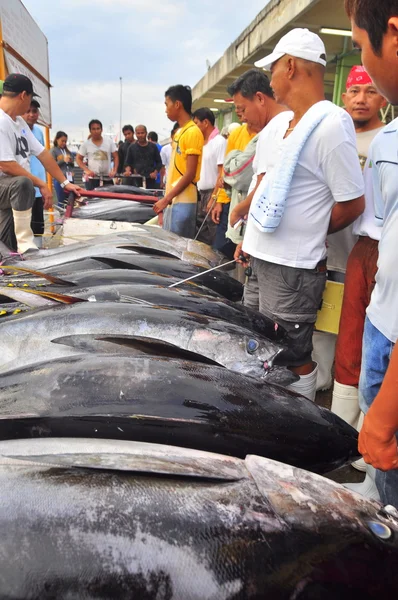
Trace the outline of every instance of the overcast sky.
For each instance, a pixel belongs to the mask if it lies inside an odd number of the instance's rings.
[[[123,78],[123,123],[144,124],[150,129],[156,130],[161,138],[167,137],[171,125],[164,113],[164,92],[169,85],[180,83],[194,86],[206,72],[206,58],[213,65],[232,42],[266,5],[269,0],[251,0],[245,3],[239,0],[153,0],[23,0],[26,7],[47,37],[49,42],[50,74],[52,86],[52,112],[53,130],[64,129],[72,139],[86,137],[88,120],[98,117],[103,123],[105,131],[112,129],[117,134],[119,127],[120,76]]]

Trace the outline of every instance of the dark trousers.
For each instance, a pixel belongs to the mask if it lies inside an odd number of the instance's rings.
[[[230,203],[222,203],[222,211],[219,224],[217,226],[216,234],[213,246],[215,249],[221,251],[225,256],[231,260],[233,259],[236,247],[236,245],[230,239],[226,238],[226,233],[228,229],[228,221],[229,217]]]
[[[42,197],[36,197],[32,209],[32,214],[31,227],[34,235],[44,235],[44,210],[43,201]]]
[[[203,190],[199,191],[199,198],[196,222],[197,234],[200,230],[199,234],[196,239],[209,245],[213,244],[215,238],[217,225],[212,221],[211,212],[208,214],[207,206],[211,198],[213,189],[209,190]]]
[[[100,178],[92,178],[85,182],[85,187],[87,191],[92,191],[95,189],[100,187],[100,182],[101,182]],[[113,185],[113,180],[111,179],[107,179],[103,180],[103,187],[107,187],[108,186]]]

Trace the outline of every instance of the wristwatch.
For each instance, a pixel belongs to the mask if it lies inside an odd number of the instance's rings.
[[[63,189],[70,183],[68,179],[67,179],[62,183],[60,185],[62,189],[63,187]]]

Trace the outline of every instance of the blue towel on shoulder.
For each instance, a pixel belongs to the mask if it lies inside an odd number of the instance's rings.
[[[284,146],[280,161],[273,174],[272,185],[264,174],[265,186],[262,193],[250,210],[250,214],[256,227],[263,233],[273,233],[279,225],[284,214],[285,207],[295,169],[301,152],[308,139],[316,128],[323,120],[327,116],[340,108],[326,100],[315,104],[306,112],[287,139]]]

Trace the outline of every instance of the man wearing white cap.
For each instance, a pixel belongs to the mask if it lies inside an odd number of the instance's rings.
[[[353,121],[344,110],[324,100],[324,76],[326,64],[326,52],[322,40],[307,29],[294,29],[282,38],[271,55],[259,61],[256,65],[272,72],[271,84],[277,102],[289,108],[291,112],[284,112],[274,118],[262,133],[257,152],[257,173],[263,173],[253,197],[243,244],[244,253],[251,256],[253,270],[258,279],[260,311],[282,325],[288,331],[288,349],[284,354],[285,364],[301,378],[291,388],[314,400],[316,389],[317,365],[312,360],[312,335],[326,280],[326,236],[351,224],[364,211],[363,180],[357,154]],[[239,245],[235,257],[240,255],[242,249]]]

